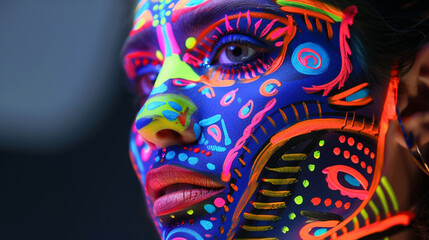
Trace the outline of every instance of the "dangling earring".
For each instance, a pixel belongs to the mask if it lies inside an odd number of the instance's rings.
[[[413,156],[413,159],[419,167],[425,174],[429,176],[429,165],[425,158],[422,154],[419,147],[415,141],[412,132],[408,135],[406,134],[399,112],[398,107],[396,107],[397,117],[400,126],[406,143],[409,149]],[[412,150],[415,145],[416,150]]]

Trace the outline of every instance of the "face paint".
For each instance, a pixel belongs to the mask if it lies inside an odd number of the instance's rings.
[[[130,145],[130,155],[135,170],[145,190],[149,211],[163,239],[322,239],[333,237],[340,239],[368,235],[386,227],[407,222],[411,216],[397,214],[398,206],[395,195],[388,181],[382,174],[385,135],[389,119],[393,119],[397,84],[393,78],[390,86],[371,86],[360,74],[361,70],[353,67],[351,60],[352,53],[348,43],[357,8],[352,6],[342,12],[329,6],[305,0],[265,2],[267,10],[258,8],[262,1],[229,1],[231,11],[223,8],[224,1],[180,0],[142,1],[137,6],[135,23],[126,47],[124,65],[132,85],[140,88],[143,104],[132,129]],[[142,43],[140,35],[158,39],[155,44]]]

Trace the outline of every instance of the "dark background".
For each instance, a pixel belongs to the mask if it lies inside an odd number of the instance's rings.
[[[128,155],[128,142],[129,130],[138,107],[132,95],[126,91],[120,57],[120,49],[132,24],[133,0],[21,0],[17,1],[0,0],[0,240],[27,239],[77,239],[82,240],[91,239],[158,239],[146,212],[141,187],[132,169]]]

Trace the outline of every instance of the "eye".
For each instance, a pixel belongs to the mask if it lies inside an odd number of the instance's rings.
[[[158,73],[153,72],[151,73],[147,73],[140,76],[139,77],[137,85],[138,91],[140,95],[144,98],[146,98],[151,92],[158,74]]]
[[[216,65],[217,64],[222,65],[233,65],[240,64],[240,63],[248,61],[253,58],[259,52],[253,48],[247,46],[243,46],[235,44],[233,45],[227,46],[225,47],[219,52]]]

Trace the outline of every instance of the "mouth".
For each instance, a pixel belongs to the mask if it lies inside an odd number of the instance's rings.
[[[177,166],[169,165],[165,165],[163,166],[149,171],[147,175],[145,189],[153,204],[153,211],[156,216],[161,216],[174,213],[188,208],[203,201],[213,197],[225,190],[225,186],[224,185],[208,177]]]

